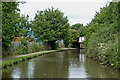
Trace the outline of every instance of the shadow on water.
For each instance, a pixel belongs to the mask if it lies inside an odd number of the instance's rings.
[[[83,49],[81,50],[75,50],[65,51],[54,53],[49,54],[32,59],[21,63],[13,66],[8,69],[3,69],[2,74],[3,72],[2,77],[5,78],[115,78],[119,77],[119,72],[116,71],[110,68],[107,68],[99,64],[99,62],[85,57],[85,50]]]
[[[93,78],[120,78],[120,72],[113,69],[114,68],[109,67],[105,67],[105,65],[101,65],[99,61],[87,58],[86,59],[86,63],[85,61],[86,66],[86,70],[88,74],[88,76],[92,77]]]

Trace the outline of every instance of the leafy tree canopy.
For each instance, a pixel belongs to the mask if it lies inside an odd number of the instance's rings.
[[[72,25],[71,28],[72,29],[80,30],[79,29],[84,25],[82,24],[79,23]]]
[[[71,29],[74,29],[78,31],[79,32],[79,36],[84,36],[85,32],[84,34],[84,30],[85,26],[84,28],[83,24],[78,23],[73,25],[72,24]]]
[[[29,24],[28,19],[29,17],[24,15],[20,16],[20,9],[18,7],[19,3],[22,3],[20,2],[2,2],[2,45],[3,55],[6,50],[7,52],[7,49],[11,46],[11,42],[13,41],[15,37],[26,36],[27,34],[29,25],[27,24]]]
[[[103,63],[104,64],[110,65],[115,67],[113,68],[119,68],[120,66],[118,65],[120,65],[119,61],[120,57],[118,55],[118,45],[116,44],[118,44],[117,40],[118,42],[117,30],[119,30],[120,28],[118,26],[119,21],[118,18],[119,13],[118,12],[118,3],[111,2],[109,5],[102,8],[101,8],[100,12],[96,12],[96,13],[93,20],[85,27],[85,36],[86,40],[85,44],[87,49],[86,51],[86,55],[93,58],[101,60]]]
[[[79,37],[79,32],[77,30],[73,29],[69,29],[69,33],[71,42],[77,42],[77,38]]]
[[[37,12],[34,19],[32,27],[32,29],[34,32],[35,37],[39,38],[42,42],[49,43],[53,43],[58,40],[65,39],[66,34],[69,26],[67,17],[64,16],[64,12],[63,14],[60,10],[56,9],[55,10],[52,6],[52,8],[45,9],[44,11],[37,11]]]
[[[16,35],[17,37],[18,30],[19,32],[18,28],[19,28],[17,24],[19,23],[20,13],[19,12],[20,10],[16,7],[18,6],[18,2],[3,2],[2,5],[2,45],[3,49],[7,49],[10,45],[12,40],[13,40]]]

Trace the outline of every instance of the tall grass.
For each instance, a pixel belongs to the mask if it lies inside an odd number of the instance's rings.
[[[29,53],[42,51],[46,50],[46,47],[45,46],[41,44],[34,43],[29,46],[28,47],[28,51]]]

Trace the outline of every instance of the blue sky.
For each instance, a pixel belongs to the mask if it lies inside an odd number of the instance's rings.
[[[85,25],[91,21],[92,19],[93,17],[94,19],[95,12],[99,12],[100,10],[100,8],[104,7],[104,6],[109,4],[110,0],[24,0],[28,3],[24,4],[20,4],[19,7],[21,10],[21,14],[25,14],[24,13],[29,15],[32,20],[34,19],[35,14],[37,11],[38,10],[44,10],[46,8],[50,8],[52,5],[55,9],[57,8],[62,12],[64,12],[64,15],[68,17],[69,23],[71,25],[75,24],[76,23],[81,23]]]

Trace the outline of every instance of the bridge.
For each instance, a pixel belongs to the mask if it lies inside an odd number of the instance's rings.
[[[72,47],[80,49],[83,49],[82,44],[85,40],[85,37],[83,36],[79,37],[78,36],[77,42],[73,42],[72,44],[74,45]]]

